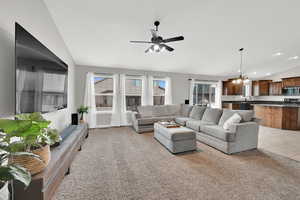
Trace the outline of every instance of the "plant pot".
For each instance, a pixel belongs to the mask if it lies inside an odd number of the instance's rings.
[[[8,182],[6,182],[6,183],[0,186],[1,190],[0,188],[0,200],[9,200],[9,195],[8,186]]]
[[[32,151],[32,152],[40,157],[40,159],[35,158],[30,156],[14,156],[10,159],[10,163],[16,164],[21,166],[27,169],[31,174],[32,175],[34,175],[41,172],[48,166],[50,159],[51,156],[50,147],[51,146],[47,145],[43,147]]]
[[[83,124],[84,122],[83,118],[82,120],[81,118],[80,123]]]

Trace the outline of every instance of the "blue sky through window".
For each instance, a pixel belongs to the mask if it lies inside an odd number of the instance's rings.
[[[163,80],[154,80],[154,86],[160,86],[161,88],[165,88],[165,81]]]
[[[104,79],[105,78],[99,77],[94,77],[94,82],[99,81]]]

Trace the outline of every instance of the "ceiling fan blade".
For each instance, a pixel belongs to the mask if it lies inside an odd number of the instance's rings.
[[[184,37],[183,36],[180,36],[172,38],[164,39],[162,42],[166,43],[171,42],[184,40]]]
[[[130,43],[151,43],[153,42],[145,41],[130,41]]]
[[[158,34],[156,30],[154,29],[150,29],[152,37],[157,38],[158,36]]]
[[[165,47],[167,49],[165,50],[172,51],[175,49],[169,46],[164,44],[160,44],[161,47]]]

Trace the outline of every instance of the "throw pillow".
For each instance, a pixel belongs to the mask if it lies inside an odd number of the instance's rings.
[[[184,117],[189,117],[191,111],[193,107],[194,106],[183,104],[181,104],[181,116]]]
[[[241,123],[239,122],[243,119],[242,118],[239,114],[236,113],[234,114],[228,119],[227,119],[223,125],[223,127],[225,130],[229,130],[231,126],[235,124],[236,123]]]
[[[189,117],[196,120],[201,120],[206,109],[206,107],[197,106],[193,106],[193,107],[190,113]]]
[[[223,111],[222,109],[214,108],[207,108],[204,113],[203,116],[202,120],[206,122],[209,122],[214,124],[218,124],[218,123]]]

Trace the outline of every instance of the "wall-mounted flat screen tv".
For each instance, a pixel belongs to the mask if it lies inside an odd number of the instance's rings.
[[[67,108],[68,74],[68,66],[46,47],[20,25],[16,22],[15,27],[15,56],[16,100],[16,114],[38,112],[45,113]]]

